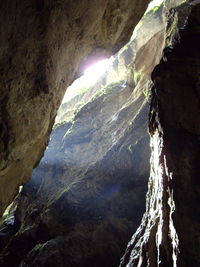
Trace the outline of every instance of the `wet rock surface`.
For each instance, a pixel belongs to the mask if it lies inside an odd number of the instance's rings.
[[[200,247],[199,240],[199,226],[200,220],[199,199],[199,183],[198,179],[199,165],[199,153],[200,149],[199,138],[199,96],[198,92],[199,76],[199,63],[200,61],[199,44],[200,37],[199,33],[200,25],[199,17],[200,13],[200,5],[191,2],[191,4],[185,4],[169,11],[166,44],[161,62],[153,71],[152,76],[154,87],[150,113],[150,120],[149,124],[150,128],[152,153],[151,160],[151,173],[147,198],[147,209],[142,222],[136,233],[129,244],[127,251],[120,266],[200,266],[199,251]]]

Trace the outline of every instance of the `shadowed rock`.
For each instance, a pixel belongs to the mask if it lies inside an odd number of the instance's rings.
[[[18,191],[20,185],[26,183],[30,178],[32,169],[37,165],[47,144],[57,111],[67,86],[71,83],[78,74],[79,65],[90,56],[115,53],[129,38],[134,27],[144,12],[149,1],[133,0],[120,1],[114,0],[95,1],[91,0],[66,1],[62,0],[50,1],[2,0],[0,4],[0,40],[1,44],[0,57],[0,72],[1,76],[0,89],[0,133],[1,137],[0,144],[0,217],[7,206],[11,203]]]

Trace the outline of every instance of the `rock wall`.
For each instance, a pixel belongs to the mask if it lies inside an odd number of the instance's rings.
[[[18,228],[17,234],[13,235],[9,242],[3,237],[8,246],[3,253],[3,259],[1,263],[4,266],[18,266],[20,261],[21,266],[66,266],[65,261],[70,266],[117,266],[129,239],[132,233],[138,225],[145,206],[145,195],[149,170],[149,161],[150,153],[147,129],[148,106],[142,94],[133,101],[132,96],[132,88],[114,84],[109,87],[107,92],[85,105],[78,113],[73,124],[64,124],[55,129],[52,133],[50,143],[40,164],[34,171],[30,182],[25,185],[19,198],[14,227]],[[129,98],[129,104],[126,103]]]
[[[68,122],[73,120],[74,115],[80,107],[87,103],[94,95],[98,93],[111,83],[119,83],[119,81],[126,83],[133,87],[135,87],[142,75],[142,82],[145,83],[146,81],[144,78],[146,75],[149,80],[149,74],[155,64],[159,62],[161,55],[164,37],[164,28],[165,26],[162,15],[163,9],[163,5],[161,5],[155,9],[148,10],[148,14],[144,15],[137,26],[137,31],[133,33],[130,41],[116,54],[110,58],[108,68],[91,87],[90,83],[83,77],[74,82],[73,86],[78,86],[73,90],[78,92],[73,98],[67,91],[62,103],[58,110],[55,122],[55,124],[64,122],[64,121]],[[148,41],[157,34],[158,34],[150,44],[148,49]],[[156,40],[158,43],[156,48]],[[153,50],[151,54],[149,50]],[[158,53],[154,53],[156,49]],[[70,95],[70,98],[66,97]]]
[[[200,246],[199,240],[200,232],[200,211],[198,203],[200,199],[198,174],[199,172],[199,153],[200,149],[199,136],[199,73],[200,51],[199,53],[200,6],[199,1],[191,1],[191,2],[170,10],[168,18],[166,45],[160,64],[154,70],[152,74],[152,79],[154,83],[151,105],[149,126],[151,137],[152,156],[151,157],[151,173],[147,198],[147,203],[146,212],[143,218],[142,223],[130,242],[125,255],[120,266],[200,266],[199,254]]]
[[[18,206],[14,216],[14,224],[8,218],[0,230],[0,241],[3,249],[0,263],[4,266],[64,266],[95,267],[111,267],[118,266],[128,241],[140,222],[145,206],[145,196],[147,189],[147,182],[149,175],[149,163],[150,153],[147,126],[149,108],[147,87],[151,84],[150,79],[151,69],[158,63],[161,56],[164,34],[164,26],[162,22],[141,45],[136,44],[136,40],[129,44],[117,54],[110,71],[115,73],[112,84],[109,70],[100,80],[100,85],[104,81],[106,85],[102,90],[98,84],[88,90],[96,93],[76,114],[71,122],[65,122],[55,125],[46,151],[38,167],[34,170],[30,182],[25,185],[16,202]],[[162,6],[156,15],[150,14],[144,19],[143,30],[149,24],[147,17],[151,16],[155,24],[162,21]],[[159,52],[155,45],[159,43],[161,48]],[[136,69],[141,75],[134,75]],[[119,73],[117,81],[117,70]]]
[[[77,114],[77,123],[60,126],[55,132],[64,138],[62,145],[53,132],[52,141],[56,148],[49,146],[49,152],[53,151],[59,164],[68,163],[64,165],[52,165],[46,174],[46,163],[44,159],[34,175],[35,179],[25,186],[19,200],[19,205],[16,214],[14,228],[9,232],[8,228],[4,228],[0,236],[7,245],[1,258],[1,266],[46,266],[67,266],[94,266],[98,255],[100,266],[115,264],[136,221],[133,213],[118,214],[125,208],[115,209],[114,202],[121,201],[130,191],[130,198],[125,206],[128,207],[136,189],[141,187],[135,182],[140,175],[139,169],[133,177],[133,164],[140,166],[133,156],[136,152],[131,131],[135,133],[143,113],[135,110],[145,111],[146,105],[139,89],[147,85],[148,77],[136,76],[137,84],[132,95],[133,86],[116,85],[99,97],[109,105],[114,101],[113,110],[120,109],[116,116],[109,117],[106,123],[108,127],[101,128],[106,135],[105,146],[101,145],[97,131],[99,121],[94,121],[90,111],[90,119],[86,119],[86,114],[93,108],[103,121],[109,113],[105,105],[101,114],[98,104],[98,99],[94,99]],[[125,40],[127,33],[135,23],[133,10],[137,10],[137,19],[142,12],[141,5],[134,6],[133,1],[103,2],[92,1],[90,6],[83,1],[65,3],[61,1],[50,2],[1,1],[0,34],[2,48],[0,53],[1,77],[1,168],[0,193],[1,213],[11,201],[18,190],[18,185],[27,181],[32,168],[42,155],[59,104],[64,92],[64,88],[72,81],[79,71],[77,67],[83,57],[88,57],[93,50],[101,48],[115,51]],[[146,212],[140,226],[130,242],[120,266],[199,266],[199,217],[199,183],[198,179],[199,141],[199,49],[200,7],[197,1],[187,1],[189,3],[173,9],[169,12],[166,40],[166,45],[161,62],[152,73],[152,79],[154,83],[149,125],[152,146],[151,171],[147,200]],[[141,48],[138,59],[141,63],[147,50],[151,56],[152,47],[161,49],[154,59],[158,59],[163,48],[164,33],[160,32],[151,41],[150,49],[145,45]],[[86,146],[92,139],[99,151],[96,155],[91,148],[91,157],[80,158]],[[123,19],[118,21],[118,4],[122,7],[126,3]],[[123,184],[123,175],[134,184],[134,191],[130,184]],[[151,71],[154,65],[137,64]],[[121,96],[121,100],[115,103],[113,96],[117,93]],[[123,32],[123,27],[129,19],[130,28]],[[118,163],[121,170],[126,165],[125,172],[118,172]],[[119,188],[125,191],[123,195],[118,195]],[[85,186],[89,183],[87,190],[83,191],[82,182]],[[77,173],[79,163],[84,169]],[[47,159],[50,166],[51,159],[46,152]],[[103,239],[103,233],[112,233]],[[101,255],[107,258],[106,262],[102,261]],[[135,115],[135,123],[129,125]],[[170,6],[173,1],[165,1]],[[80,23],[86,31],[81,31]],[[88,124],[89,131],[83,126]],[[70,16],[77,19],[72,22]],[[43,182],[44,176],[49,182]],[[95,247],[103,253],[96,252]],[[83,119],[83,125],[79,119]]]
[[[58,108],[67,87],[78,74],[78,65],[91,54],[102,53],[115,53],[129,38],[133,29],[145,10],[149,1],[133,0],[120,1],[116,0],[93,1],[89,0],[67,1],[62,0],[50,1],[3,0],[0,4],[0,40],[1,44],[0,57],[0,71],[1,75],[0,88],[0,127],[1,131],[0,150],[0,216],[17,193],[20,185],[28,181],[33,167],[37,165],[45,149]]]

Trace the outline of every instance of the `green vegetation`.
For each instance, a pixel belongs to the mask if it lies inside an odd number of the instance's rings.
[[[69,182],[69,184],[64,186],[63,184],[63,188],[54,195],[53,196],[53,197],[49,199],[47,206],[50,206],[51,204],[57,202],[55,201],[59,201],[63,195],[64,194],[66,194],[72,191],[74,187],[78,184],[82,183],[82,177],[76,177],[74,181]]]
[[[53,130],[55,130],[66,124],[66,121],[62,121],[62,122],[55,124],[54,123]]]
[[[170,26],[167,31],[166,43],[168,47],[173,45],[174,40],[174,36],[176,32],[176,26],[177,22],[175,19],[174,21]]]
[[[154,7],[147,12],[146,15],[149,14],[153,13],[151,14],[153,14],[160,8],[163,3],[161,3],[161,4]]]
[[[118,59],[122,53],[129,49],[131,42],[130,40],[128,43],[121,48],[117,56],[118,56]]]
[[[91,102],[104,95],[108,94],[115,88],[122,85],[125,82],[122,80],[118,80],[120,81],[113,82],[109,84],[104,87],[98,92],[94,95],[93,96],[88,102]]]
[[[75,121],[71,121],[72,125],[71,126],[67,131],[63,137],[63,141],[65,139],[67,135],[71,133],[73,128],[73,125]]]
[[[143,91],[143,93],[147,101],[149,101],[150,97],[150,91],[151,93],[150,89],[145,88]]]
[[[85,104],[84,102],[80,102],[76,103],[76,104],[74,108],[74,118],[77,114]]]
[[[136,72],[135,70],[134,73],[134,78],[135,84],[137,84],[142,76],[142,72],[140,71]]]
[[[84,94],[89,88],[90,87],[79,87],[81,88],[77,88],[79,89],[75,91],[75,96]]]
[[[159,9],[163,7],[164,1],[164,0],[161,2],[161,3],[149,9],[148,8],[144,15],[144,19],[145,18],[148,16],[150,16],[150,17],[156,13]],[[142,18],[141,22],[143,20]]]
[[[9,217],[12,216],[12,211],[14,211],[16,207],[17,206],[12,204],[14,203],[11,203],[7,208],[4,213],[2,217],[0,219],[0,224],[4,224],[2,223],[5,222],[7,220],[9,220]]]
[[[106,93],[108,93],[112,91],[113,89],[117,87],[121,87],[121,85],[125,82],[122,80],[118,80],[120,81],[113,82],[107,85],[105,88]]]

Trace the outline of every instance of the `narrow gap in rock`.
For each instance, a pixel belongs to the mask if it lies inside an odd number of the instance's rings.
[[[68,89],[58,112],[45,154],[40,163],[33,171],[31,180],[25,185],[14,203],[16,203],[15,219],[13,227],[8,225],[8,220],[5,221],[1,229],[2,237],[2,247],[7,246],[3,253],[3,263],[15,266],[51,266],[67,266],[107,267],[118,266],[127,244],[140,222],[145,209],[145,198],[150,167],[149,162],[150,157],[149,136],[147,129],[151,83],[150,75],[155,65],[159,62],[162,51],[164,24],[162,18],[162,3],[155,1],[157,8],[150,5],[151,9],[143,17],[129,43],[110,59],[104,60],[104,70],[96,82],[95,77],[96,73],[87,71],[85,75],[74,82]],[[100,74],[101,70],[97,68],[97,73]]]

